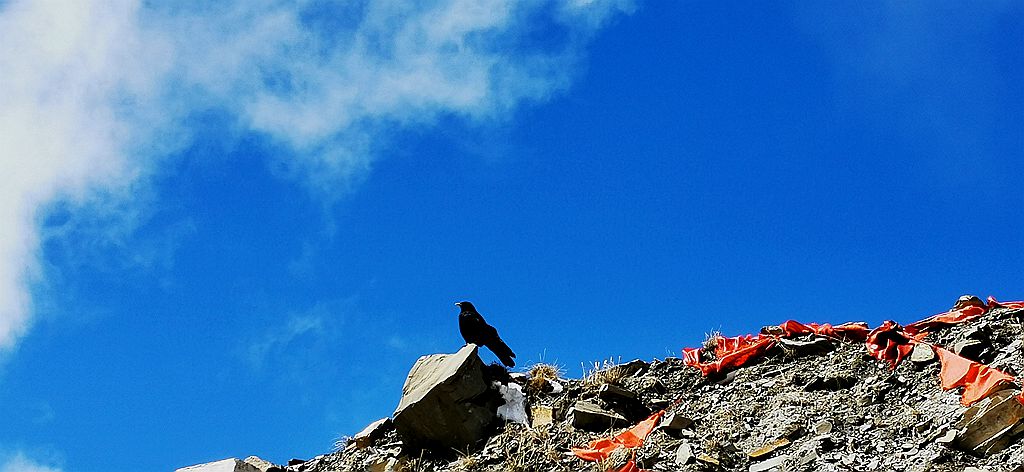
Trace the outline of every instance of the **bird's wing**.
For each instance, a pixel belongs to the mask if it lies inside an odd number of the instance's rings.
[[[460,331],[466,342],[472,343],[480,345],[485,345],[493,339],[498,337],[496,329],[488,324],[479,314],[473,313],[460,315]]]

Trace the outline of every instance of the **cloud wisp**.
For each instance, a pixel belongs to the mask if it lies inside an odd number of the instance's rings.
[[[34,461],[20,452],[11,456],[4,462],[0,464],[0,472],[61,472],[60,468],[53,467],[44,465]]]
[[[101,213],[132,227],[132,196],[144,192],[148,179],[175,150],[188,149],[188,117],[211,111],[230,117],[225,129],[259,136],[284,150],[276,163],[328,201],[350,189],[372,166],[377,147],[395,129],[433,126],[442,117],[452,116],[475,122],[505,119],[520,104],[542,101],[568,86],[586,42],[615,14],[631,9],[628,2],[572,0],[549,2],[442,0],[429,3],[376,1],[356,2],[266,1],[184,2],[165,7],[136,0],[14,0],[0,4],[0,90],[0,163],[5,171],[0,180],[0,351],[10,351],[30,327],[33,303],[27,289],[44,275],[39,267],[40,223],[48,204],[67,201],[81,219]]]
[[[293,315],[287,322],[283,328],[265,333],[258,339],[247,344],[246,357],[251,367],[255,370],[261,370],[271,355],[278,357],[289,348],[292,342],[303,335],[320,336],[324,335],[324,320],[318,315]]]

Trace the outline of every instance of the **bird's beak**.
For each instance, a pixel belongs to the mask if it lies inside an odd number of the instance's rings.
[[[455,306],[457,306],[461,307],[461,302],[458,302],[454,303]]]

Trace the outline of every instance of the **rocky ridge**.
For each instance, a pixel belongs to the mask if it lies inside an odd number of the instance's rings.
[[[560,379],[556,368],[539,364],[525,374],[508,374],[501,366],[483,366],[472,344],[449,356],[426,356],[416,363],[403,391],[403,405],[392,419],[381,419],[353,437],[342,440],[334,452],[279,467],[247,458],[244,464],[262,472],[405,471],[581,471],[631,470],[626,462],[633,457],[639,468],[657,471],[697,470],[790,471],[1024,471],[1024,406],[1017,400],[1020,386],[1012,382],[970,407],[961,406],[959,388],[943,392],[939,380],[940,365],[933,351],[916,346],[895,370],[866,354],[865,345],[812,334],[784,339],[758,362],[707,378],[679,357],[603,365],[582,379]],[[1024,368],[1024,309],[993,308],[978,319],[933,330],[926,341],[1015,376]],[[615,434],[662,409],[667,412],[642,446],[631,451],[621,448],[601,462],[585,462],[570,450]],[[409,413],[410,404],[422,411]],[[207,469],[178,469],[199,472]]]

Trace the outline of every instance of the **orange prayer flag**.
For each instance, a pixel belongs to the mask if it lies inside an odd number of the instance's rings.
[[[1016,309],[1020,309],[1024,308],[1024,301],[1004,302],[998,302],[994,297],[990,296],[988,298],[988,303],[990,308],[994,308],[998,307]]]
[[[625,447],[630,448],[636,448],[642,446],[647,437],[658,423],[665,411],[662,410],[653,414],[633,427],[617,435],[614,439]]]
[[[970,305],[959,309],[952,310],[934,315],[923,320],[908,325],[904,328],[907,333],[912,335],[923,332],[928,331],[937,326],[948,324],[958,324],[975,319],[986,313],[988,308],[974,305]]]
[[[642,446],[647,437],[658,423],[666,410],[662,410],[655,413],[631,428],[624,431],[612,438],[602,438],[590,442],[586,448],[571,448],[572,452],[581,459],[594,462],[607,459],[615,450],[621,447],[625,447],[630,449]]]
[[[624,465],[620,468],[614,472],[642,472],[636,465],[634,461],[630,460]]]
[[[943,390],[947,390],[961,386],[965,387],[961,397],[961,405],[969,406],[986,397],[1001,385],[1013,381],[1014,377],[991,367],[967,359],[943,348],[932,346],[941,363],[940,379]]]
[[[623,446],[612,438],[602,438],[590,442],[587,448],[571,448],[572,452],[578,457],[584,460],[591,461],[599,461],[607,459],[611,454],[615,450]]]

